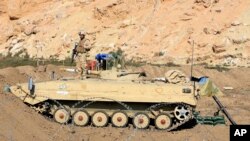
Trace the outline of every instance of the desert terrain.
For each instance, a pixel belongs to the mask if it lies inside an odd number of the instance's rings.
[[[19,99],[10,93],[0,93],[0,108],[1,112],[0,117],[0,140],[15,140],[20,141],[24,140],[28,141],[39,140],[43,141],[44,140],[89,141],[101,140],[105,141],[109,140],[113,141],[124,140],[142,140],[144,141],[159,140],[198,141],[196,140],[207,141],[229,141],[229,127],[230,123],[228,120],[225,125],[200,125],[195,123],[194,121],[182,126],[175,130],[170,132],[157,130],[152,126],[145,130],[138,130],[132,127],[131,123],[125,128],[115,128],[110,125],[102,128],[97,128],[92,126],[84,127],[78,127],[71,124],[65,125],[61,125],[53,121],[53,119],[38,113],[33,109],[26,105]],[[225,72],[220,72],[214,69],[206,69],[198,66],[194,68],[194,75],[199,76],[205,75],[210,77],[217,86],[223,91],[225,95],[219,98],[233,118],[238,124],[249,124],[250,122],[249,100],[250,82],[248,78],[250,72],[248,68],[240,68],[231,69]],[[6,84],[13,85],[17,83],[27,82],[28,76],[32,76],[36,82],[47,80],[49,80],[50,72],[55,71],[58,77],[72,75],[64,72],[62,74],[58,66],[48,65],[46,72],[39,72],[38,69],[30,66],[25,66],[13,68],[0,69],[1,87]],[[211,97],[201,97],[198,102],[196,110],[204,116],[212,116],[217,110],[217,106]],[[162,76],[162,73],[170,69],[180,69],[188,75],[190,71],[190,66],[184,66],[175,68],[171,67],[141,66],[143,67],[132,69],[139,70],[147,70],[149,76]],[[232,90],[224,90],[223,86],[229,86],[235,88]]]
[[[38,0],[34,1],[30,0],[2,0],[0,3],[0,33],[0,53],[3,55],[13,55],[19,53],[20,57],[26,53],[33,58],[54,58],[63,59],[69,57],[75,42],[79,40],[78,33],[81,29],[85,31],[89,40],[94,48],[91,52],[92,57],[99,52],[105,53],[120,48],[125,52],[126,58],[135,61],[162,64],[170,62],[183,65],[190,64],[190,57],[192,53],[192,45],[194,40],[194,57],[197,63],[207,63],[213,65],[240,66],[249,66],[250,40],[250,20],[248,15],[250,14],[250,2],[246,0],[150,0],[146,1],[138,0],[112,0],[108,1],[92,0]]]

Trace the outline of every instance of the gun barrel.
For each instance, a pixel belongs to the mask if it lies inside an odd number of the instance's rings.
[[[74,61],[75,56],[77,56],[77,51],[78,43],[75,43],[74,48],[72,50],[71,61],[71,65]]]
[[[118,74],[117,77],[125,76],[131,74],[139,74],[143,72],[126,72],[124,73]]]
[[[233,126],[234,125],[238,125],[236,123],[232,118],[225,108],[216,96],[212,96],[214,100],[217,104],[219,107],[221,111],[222,109],[222,111],[226,116]]]
[[[75,56],[73,51],[72,50],[71,61],[71,65],[74,61],[74,56]]]

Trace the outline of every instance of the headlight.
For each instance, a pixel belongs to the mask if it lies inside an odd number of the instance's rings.
[[[184,93],[191,93],[191,89],[189,88],[183,88],[182,91]]]

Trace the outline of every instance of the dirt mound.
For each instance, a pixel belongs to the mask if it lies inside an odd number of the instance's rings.
[[[5,95],[1,94],[0,96],[1,100],[0,107],[1,111],[0,124],[1,124],[0,129],[1,133],[0,134],[0,140],[4,141],[11,140],[31,140],[29,141],[36,140],[40,141],[44,140],[48,140],[50,135],[57,130],[60,129],[60,125],[54,125],[48,121],[29,107],[24,104],[23,102],[18,99],[17,99],[11,95]]]
[[[20,74],[18,70],[19,69],[13,68],[7,68],[5,69],[1,69],[0,72],[1,77],[2,75],[0,86],[1,84],[1,89],[3,85],[4,84],[8,84],[12,85],[17,83],[24,82],[28,80],[28,77],[24,74]]]
[[[173,140],[179,140],[188,139],[192,141],[207,139],[217,140],[224,141],[228,140],[228,133],[224,131],[230,129],[226,126],[218,126],[214,127],[208,126],[202,126],[198,125],[194,127],[190,126],[181,128],[180,131],[173,131],[172,133],[156,130],[152,130],[138,131],[133,129],[132,125],[126,128],[122,129],[117,129],[113,127],[109,126],[104,128],[84,127],[79,127],[68,125],[60,125],[48,119],[37,113],[29,107],[23,104],[20,100],[16,98],[11,95],[6,95],[0,94],[0,108],[1,112],[0,121],[0,140],[13,140],[20,141],[24,140],[31,141],[36,140],[41,141],[46,140],[79,141],[86,140],[93,141],[97,140],[104,141],[108,141],[125,140],[130,139],[133,141],[138,140],[149,141],[156,140],[163,141],[167,138]],[[191,136],[191,134],[195,134]]]
[[[55,78],[53,79],[59,79],[65,76],[65,77],[70,76],[74,77],[74,74],[70,74],[59,70],[59,69],[64,67],[62,66],[46,65],[44,66],[35,67],[29,66],[20,66],[15,68],[11,67],[2,69],[0,69],[0,85],[2,89],[5,84],[12,85],[14,85],[18,83],[23,83],[28,82],[28,80],[31,76],[35,82],[50,80],[51,79],[51,75],[53,71],[57,73],[55,73]]]
[[[133,129],[132,125],[126,128],[122,129],[117,129],[113,127],[109,126],[104,128],[84,127],[79,127],[68,125],[60,125],[48,119],[37,113],[29,107],[23,104],[20,100],[16,98],[11,95],[4,95],[0,94],[0,108],[1,112],[0,121],[1,124],[0,129],[0,140],[11,140],[9,139],[20,141],[24,140],[31,141],[36,140],[40,141],[47,140],[64,140],[62,141],[70,140],[79,141],[86,140],[93,141],[97,140],[104,141],[113,140],[111,141],[120,140],[125,140],[129,138],[132,140],[138,140],[149,141],[156,140],[163,141],[167,138],[173,140],[183,140],[187,139],[191,141],[202,140],[210,140],[229,141],[229,126],[219,125],[215,126],[197,125],[191,125],[182,127],[176,131],[170,132],[162,131],[151,129],[142,131]],[[250,122],[249,116],[249,104],[247,105],[249,98],[242,96],[231,98],[233,97],[228,97],[220,100],[224,103],[227,107],[232,116],[236,121],[238,123],[245,124]],[[205,115],[211,115],[216,109],[214,102],[209,98],[202,98],[199,104],[198,110]],[[233,103],[236,106],[228,106]],[[236,98],[238,100],[232,100]]]

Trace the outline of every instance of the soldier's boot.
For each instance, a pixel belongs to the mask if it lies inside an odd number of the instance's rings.
[[[86,75],[82,75],[80,79],[83,80],[87,79],[87,76]]]
[[[82,67],[78,67],[77,70],[77,77],[76,75],[75,79],[82,79],[80,80],[85,79],[86,79],[86,75],[85,71]]]

